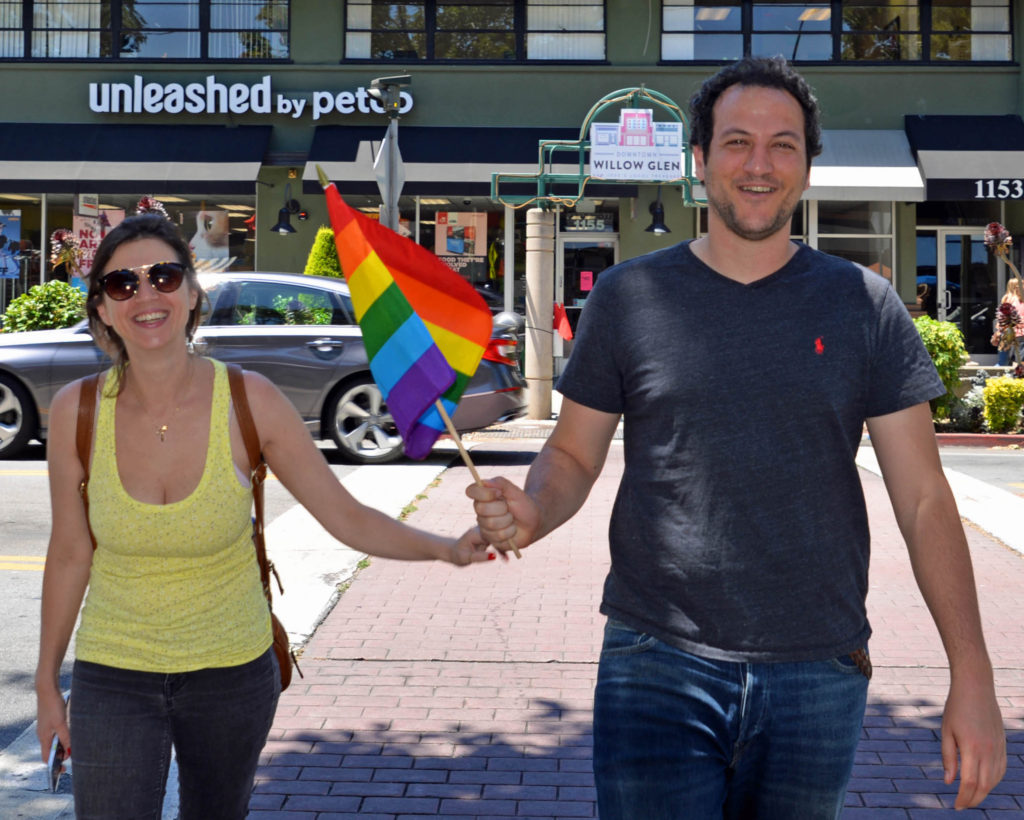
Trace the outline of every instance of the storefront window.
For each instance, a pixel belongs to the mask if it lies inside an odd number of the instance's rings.
[[[40,59],[249,60],[286,59],[290,56],[288,42],[289,0],[178,0],[171,2],[144,0],[30,0],[26,2],[2,0],[0,4],[0,58],[24,57],[26,41],[31,57]]]
[[[346,55],[349,59],[453,61],[601,60],[605,58],[604,5],[600,0],[430,0],[398,4],[367,0],[349,0],[346,13]]]
[[[20,0],[0,0],[0,56],[20,57],[24,54],[23,13],[24,3]]]
[[[821,201],[817,204],[818,249],[856,263],[877,273],[892,281],[894,257],[893,216],[893,205],[889,202],[849,202]]]
[[[891,204],[887,202],[872,202],[856,201],[848,202],[820,201],[818,207],[818,235],[833,234],[874,234],[891,235],[893,218]]]
[[[748,0],[664,0],[662,16],[662,56],[663,60],[704,61],[736,59],[747,54],[762,55],[781,54],[791,61],[864,62],[1008,62],[1012,60],[1012,38],[1009,0],[835,0],[809,3],[755,2]]]

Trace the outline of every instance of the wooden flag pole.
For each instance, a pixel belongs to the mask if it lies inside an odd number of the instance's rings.
[[[475,483],[480,487],[484,487],[482,480],[461,440],[461,438],[455,428],[440,399],[434,402],[444,422],[449,433],[456,444],[463,460],[470,471]],[[521,559],[521,554],[519,549],[510,541],[506,544],[511,548],[517,559]]]

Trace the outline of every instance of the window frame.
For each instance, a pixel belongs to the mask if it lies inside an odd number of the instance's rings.
[[[0,43],[20,40],[22,54],[18,55],[0,55],[0,62],[83,62],[128,64],[149,62],[170,63],[242,63],[246,64],[291,63],[291,0],[270,0],[275,5],[284,7],[286,16],[283,29],[237,28],[212,28],[212,7],[223,0],[195,0],[197,21],[195,29],[170,26],[142,29],[155,34],[182,34],[199,37],[198,53],[194,56],[175,56],[169,57],[135,56],[114,49],[114,43],[122,43],[125,36],[140,30],[123,26],[123,0],[95,0],[96,6],[102,16],[104,3],[109,3],[109,19],[106,26],[83,28],[48,28],[36,27],[36,0],[7,0],[3,5],[20,8],[21,26],[0,29]],[[248,32],[266,36],[285,35],[285,55],[265,57],[223,57],[211,56],[211,40],[216,35],[241,35]],[[111,51],[109,55],[85,56],[54,56],[33,54],[34,43],[50,35],[56,37],[76,34],[98,38],[100,53],[106,45]]]
[[[956,32],[934,26],[934,16],[939,9],[951,7],[949,0],[916,0],[920,26],[910,33],[920,38],[920,55],[918,59],[881,59],[875,60],[843,59],[843,40],[852,35],[881,35],[885,29],[844,29],[844,10],[853,6],[872,5],[861,0],[827,0],[821,3],[812,1],[805,6],[828,6],[830,10],[830,23],[828,30],[832,42],[829,59],[803,59],[793,56],[791,62],[802,65],[899,66],[1004,66],[1016,64],[1014,4],[1008,0],[1005,6],[987,5],[973,5],[967,8],[1006,10],[1007,30],[980,29],[961,32],[968,37],[1005,37],[1009,39],[1010,54],[1007,59],[960,60],[935,58],[931,56],[933,38],[945,37]],[[749,0],[721,4],[740,10],[740,28],[727,31],[700,31],[696,26],[697,0],[692,6],[676,6],[662,5],[660,52],[660,64],[668,65],[691,64],[720,64],[752,53],[752,42],[755,37],[776,34],[800,34],[794,32],[754,28],[754,5],[769,6]],[[743,54],[709,58],[689,59],[665,57],[667,38],[685,35],[693,38],[695,53],[697,38],[702,36],[706,38],[730,36],[741,38]],[[678,28],[666,29],[665,21],[669,9],[694,9],[693,28],[687,29]],[[820,31],[806,31],[802,33],[820,35]]]
[[[438,0],[416,0],[416,4],[423,6],[424,23],[422,29],[388,29],[372,27],[372,8],[376,0],[361,0],[357,3],[346,2],[344,30],[344,63],[381,63],[403,65],[439,64],[444,65],[498,65],[521,64],[547,65],[568,64],[576,65],[597,64],[608,64],[607,49],[607,0],[598,0],[576,4],[563,4],[569,6],[601,6],[602,25],[600,29],[574,29],[569,32],[547,28],[528,28],[530,0],[511,0],[513,15],[513,26],[511,30],[515,41],[515,56],[510,59],[464,59],[436,57],[435,41],[438,34],[443,34],[451,30],[436,27]],[[528,41],[531,35],[562,34],[599,34],[603,40],[603,58],[574,59],[565,57],[551,58],[528,58]],[[422,57],[385,57],[373,55],[373,35],[404,31],[422,32],[426,54]],[[353,35],[370,35],[370,57],[351,57],[350,41]],[[349,25],[350,14],[356,7],[371,8],[370,27],[356,28]],[[472,0],[466,0],[467,4],[472,4]]]

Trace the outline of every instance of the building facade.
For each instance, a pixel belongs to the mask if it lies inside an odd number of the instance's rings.
[[[333,4],[302,0],[74,0],[0,0],[0,70],[10,91],[0,125],[0,306],[30,284],[67,273],[49,264],[47,240],[56,228],[74,229],[89,248],[145,195],[159,198],[190,239],[200,267],[302,271],[318,227],[328,221],[315,167],[322,166],[350,203],[375,214],[381,206],[381,163],[375,163],[389,120],[373,93],[373,79],[403,76],[400,101],[401,231],[441,254],[456,269],[520,310],[524,293],[525,197],[492,197],[492,173],[538,173],[540,140],[577,141],[596,103],[623,89],[651,89],[682,108],[702,80],[724,62],[748,54],[784,54],[807,76],[823,107],[824,148],[793,226],[793,236],[889,277],[905,302],[960,325],[975,361],[995,361],[988,339],[1008,272],[983,248],[984,225],[999,220],[1015,235],[1024,230],[1024,121],[1014,22],[1024,0],[810,0],[804,3],[737,0],[421,0],[400,4],[355,0]],[[703,209],[684,200],[679,182],[590,180],[581,193],[567,187],[557,204],[554,301],[564,303],[573,323],[600,271],[615,261],[699,235],[707,222]],[[623,141],[646,141],[654,125],[642,111],[620,122]],[[669,233],[652,233],[653,206],[660,201]]]

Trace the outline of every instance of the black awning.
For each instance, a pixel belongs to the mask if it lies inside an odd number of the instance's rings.
[[[252,193],[270,138],[271,126],[244,126],[21,123],[0,123],[0,191],[33,193],[136,193],[141,191],[154,194],[191,193]]]
[[[539,170],[539,143],[543,140],[577,140],[579,128],[548,128],[446,127],[400,126],[398,139],[405,180],[402,195],[467,195],[486,196],[490,194],[491,174],[496,172],[535,173]],[[304,193],[320,192],[315,166],[320,165],[342,193],[375,195],[379,192],[372,160],[386,132],[386,126],[317,126],[304,173]],[[636,186],[587,185],[587,195],[608,196],[635,196]],[[578,168],[557,168],[572,173]]]
[[[1024,122],[1019,115],[907,115],[905,119],[905,128],[910,146],[925,180],[927,200],[973,200],[1024,199]]]

